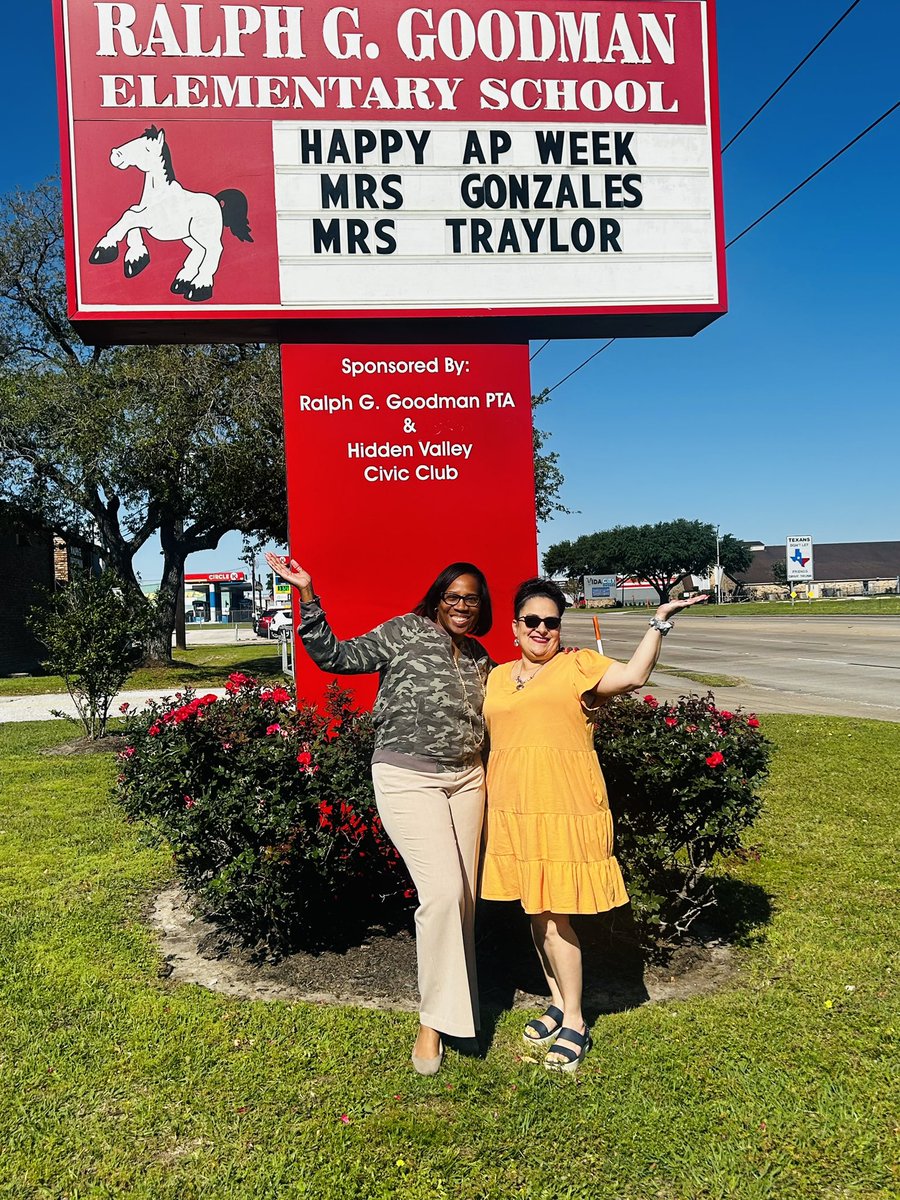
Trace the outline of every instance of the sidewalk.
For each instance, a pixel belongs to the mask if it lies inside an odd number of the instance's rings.
[[[50,720],[56,711],[76,717],[75,705],[67,693],[0,697],[0,723]],[[171,696],[178,690],[176,686],[163,692],[123,691],[117,695],[110,708],[111,716],[118,716],[120,705],[126,702],[133,708],[141,708],[150,700],[160,700],[166,696]],[[225,694],[224,688],[212,687],[201,689],[204,694],[215,694],[218,698]]]

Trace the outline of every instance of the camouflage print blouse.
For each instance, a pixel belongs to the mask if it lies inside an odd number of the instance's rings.
[[[482,711],[487,674],[493,665],[485,649],[476,640],[466,637],[455,662],[450,634],[430,619],[411,613],[388,620],[367,634],[344,641],[337,640],[317,599],[301,605],[301,619],[298,632],[309,655],[320,668],[340,674],[378,673],[380,682],[373,713],[375,744],[374,762],[392,762],[425,771],[452,770],[469,764],[483,749],[485,734]]]

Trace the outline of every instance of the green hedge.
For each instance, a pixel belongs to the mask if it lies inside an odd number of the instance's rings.
[[[125,716],[129,743],[119,757],[118,798],[129,818],[145,822],[150,835],[169,842],[182,880],[201,908],[253,942],[264,941],[272,950],[339,948],[362,938],[373,924],[392,929],[407,920],[416,898],[404,865],[383,832],[375,807],[369,770],[374,735],[369,715],[353,709],[350,693],[332,686],[324,710],[294,708],[291,694],[283,687],[266,687],[239,673],[229,677],[225,698],[188,692]],[[734,852],[760,809],[755,789],[765,776],[769,748],[754,717],[717,709],[712,697],[689,697],[662,706],[649,696],[642,700],[620,699],[605,706],[596,723],[596,746],[607,780],[616,826],[617,846],[639,927],[652,937],[682,935],[713,898],[706,874],[716,855]]]

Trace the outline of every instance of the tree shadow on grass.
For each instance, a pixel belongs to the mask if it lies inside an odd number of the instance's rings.
[[[281,674],[281,656],[276,654],[261,654],[241,658],[238,664],[221,663],[214,660],[208,662],[200,661],[191,661],[178,657],[176,653],[172,660],[178,668],[184,670],[186,678],[191,675],[209,676],[210,674],[221,673],[223,680],[230,674],[237,671],[250,676]]]

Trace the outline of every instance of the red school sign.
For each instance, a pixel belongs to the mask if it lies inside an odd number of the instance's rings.
[[[86,339],[99,342],[195,340],[345,341],[350,318],[356,340],[438,341],[463,339],[493,341],[555,336],[692,334],[726,310],[712,0],[675,0],[647,5],[635,1],[537,0],[521,7],[473,2],[412,7],[402,0],[357,7],[310,0],[301,5],[54,0],[57,30],[70,311]]]

